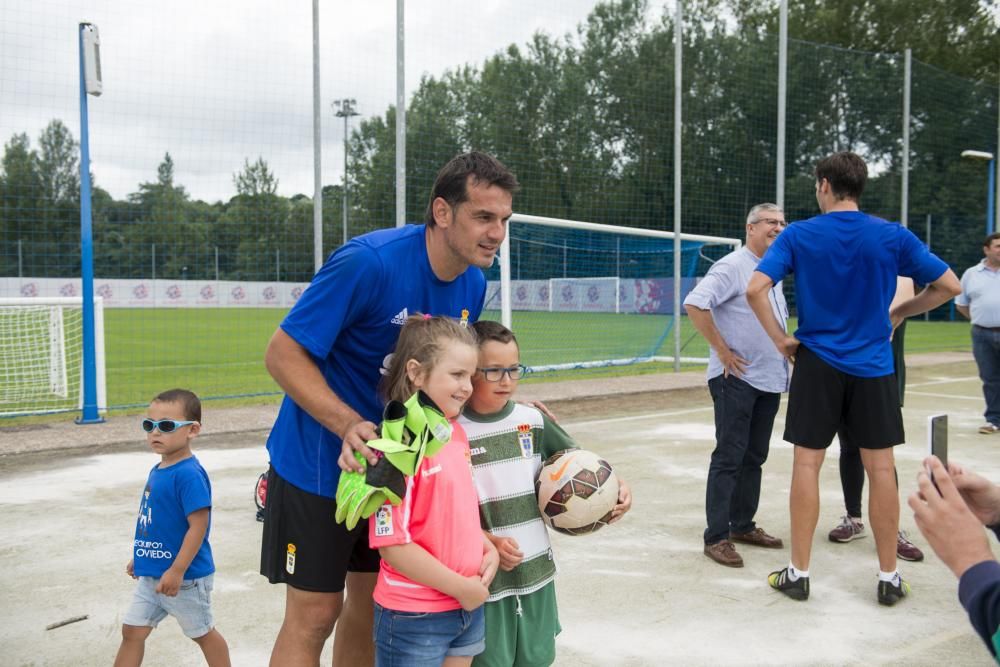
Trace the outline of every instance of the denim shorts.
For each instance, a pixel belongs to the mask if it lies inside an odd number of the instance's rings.
[[[485,650],[485,619],[483,606],[470,613],[462,609],[440,612],[405,612],[386,609],[375,602],[374,609],[373,639],[376,649],[376,667],[439,667],[446,656],[475,656]]]
[[[139,578],[132,602],[122,622],[126,625],[155,628],[168,614],[176,618],[186,636],[195,639],[203,636],[212,630],[214,626],[210,602],[214,574],[197,579],[183,580],[177,595],[172,597],[154,591],[161,579],[145,576]]]

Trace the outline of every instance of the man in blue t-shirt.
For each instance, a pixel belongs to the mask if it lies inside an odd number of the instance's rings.
[[[791,528],[791,565],[768,575],[769,585],[795,599],[808,599],[811,546],[819,511],[819,472],[826,451],[839,427],[845,429],[859,448],[870,481],[869,512],[879,558],[878,602],[891,606],[907,595],[910,588],[896,570],[899,506],[892,447],[905,441],[890,340],[893,329],[908,317],[923,313],[949,300],[961,290],[957,278],[948,266],[928,250],[907,228],[860,212],[858,203],[868,178],[865,162],[852,152],[839,152],[819,161],[815,173],[816,198],[822,215],[793,224],[776,239],[757,268],[747,288],[747,300],[779,351],[796,362],[789,392],[784,439],[795,445],[790,500]],[[795,277],[799,327],[794,336],[788,335],[774,317],[768,299],[769,288],[791,272]],[[918,294],[890,308],[899,275],[927,286]]]
[[[285,616],[271,655],[271,665],[317,664],[324,644],[336,624],[333,664],[372,665],[372,594],[378,571],[379,553],[368,548],[366,520],[350,530],[335,521],[335,495],[341,467],[362,471],[352,454],[357,450],[373,463],[378,460],[364,444],[375,437],[383,406],[376,389],[407,316],[417,312],[473,321],[480,317],[487,283],[481,270],[490,267],[505,235],[518,180],[505,166],[490,155],[474,151],[454,157],[437,174],[423,224],[374,232],[355,238],[332,254],[272,337],[265,356],[265,366],[286,393],[267,445],[270,458],[260,572],[273,583],[287,583]]]

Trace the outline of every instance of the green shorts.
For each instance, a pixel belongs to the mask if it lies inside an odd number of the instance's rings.
[[[485,606],[486,634],[486,650],[473,659],[473,667],[547,667],[555,661],[555,638],[561,631],[558,614],[554,582],[550,582],[538,590],[526,595],[517,596],[512,595],[493,602],[487,602]]]

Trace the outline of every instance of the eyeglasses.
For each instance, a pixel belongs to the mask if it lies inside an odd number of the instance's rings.
[[[147,418],[141,422],[141,427],[145,432],[150,433],[156,428],[162,433],[170,433],[181,427],[199,423],[196,421],[184,421],[168,419],[158,420],[154,420]]]
[[[517,366],[502,368],[504,367],[477,368],[483,375],[486,380],[490,382],[500,382],[505,374],[512,380],[519,380],[525,371],[525,366],[518,364]]]
[[[760,223],[766,223],[772,226],[787,226],[787,222],[785,220],[771,219],[764,218],[756,220],[753,224]]]

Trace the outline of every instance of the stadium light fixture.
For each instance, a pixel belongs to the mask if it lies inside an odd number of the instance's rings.
[[[995,199],[995,155],[991,152],[975,150],[964,150],[961,154],[962,158],[980,161],[986,161],[988,164],[987,168],[988,174],[986,233],[987,237],[993,231]]]
[[[343,231],[343,244],[347,244],[348,236],[348,141],[349,137],[348,130],[348,122],[350,117],[360,115],[356,110],[357,101],[353,98],[344,98],[333,102],[334,107],[338,110],[333,115],[344,118],[344,165],[343,188],[343,211],[342,215]]]

